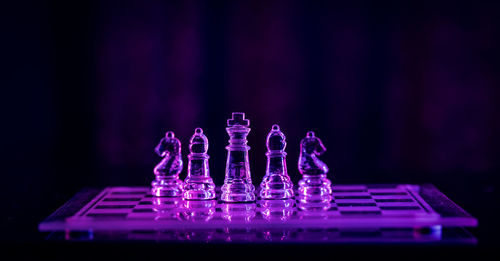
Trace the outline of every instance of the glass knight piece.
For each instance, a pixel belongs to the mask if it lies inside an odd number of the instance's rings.
[[[249,127],[250,123],[249,119],[245,119],[245,114],[240,112],[232,112],[232,119],[227,119],[227,126],[226,130],[229,136],[229,145],[225,147],[228,151],[226,165],[224,184],[221,189],[221,200],[225,202],[246,202],[255,201],[255,196],[254,192],[255,188],[252,183],[250,171],[248,152],[250,148],[247,144],[247,136],[251,129]]]
[[[189,150],[190,148],[190,153],[188,156],[188,171],[186,179],[184,181],[184,188],[183,197],[187,200],[205,200],[214,199],[216,195],[215,192],[215,184],[210,176],[208,160],[210,156],[207,154],[208,148],[208,138],[203,134],[203,130],[200,128],[196,128],[195,132],[190,141]]]
[[[306,133],[306,137],[301,140],[300,147],[300,152],[298,165],[299,171],[303,176],[299,183],[299,195],[307,197],[327,197],[332,193],[331,182],[327,177],[327,173],[329,170],[326,164],[317,157],[321,155],[327,150],[319,138],[316,137],[314,132],[310,131]]]
[[[294,197],[293,185],[287,172],[286,159],[286,154],[285,150],[286,144],[285,136],[276,123],[272,128],[267,137],[267,150],[266,154],[267,158],[266,173],[260,185],[261,189],[260,194],[261,198],[266,199],[288,199]]]
[[[182,196],[183,181],[179,179],[179,175],[181,172],[183,167],[183,163],[181,155],[181,142],[177,139],[172,131],[168,131],[162,139],[155,149],[156,154],[164,158],[156,166],[154,169],[154,173],[156,178],[152,183],[152,195],[159,197],[173,197]]]

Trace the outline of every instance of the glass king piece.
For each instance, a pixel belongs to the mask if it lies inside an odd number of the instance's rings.
[[[252,183],[249,163],[248,152],[250,148],[247,144],[247,140],[246,138],[251,129],[249,127],[250,123],[249,119],[245,119],[245,114],[240,112],[232,112],[232,119],[227,119],[227,126],[226,130],[229,136],[229,145],[225,147],[228,150],[224,184],[221,189],[222,193],[221,200],[225,202],[248,202],[255,201],[255,188]]]

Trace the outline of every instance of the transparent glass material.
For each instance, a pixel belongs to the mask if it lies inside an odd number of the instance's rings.
[[[185,221],[198,222],[207,222],[211,220],[216,212],[216,206],[217,202],[214,200],[208,200],[198,201],[186,200],[185,202],[184,200],[183,213]]]
[[[317,157],[321,155],[327,150],[320,139],[316,137],[314,132],[310,131],[306,133],[306,137],[301,140],[300,147],[300,153],[298,165],[299,171],[302,175],[302,178],[299,182],[299,190],[298,188],[299,195],[308,198],[305,200],[323,201],[322,198],[327,197],[332,193],[331,182],[327,177],[327,174],[329,170],[326,164]]]
[[[154,196],[163,197],[163,196],[172,197],[182,196],[183,181],[179,179],[179,175],[181,172],[183,167],[183,163],[181,155],[181,142],[177,139],[172,131],[168,131],[165,136],[160,142],[155,149],[156,153],[163,158],[158,165],[154,168],[154,172],[156,179],[151,183],[152,187],[151,191]]]
[[[290,219],[294,212],[295,200],[291,199],[285,199],[281,200],[261,200],[260,205],[261,203],[261,213],[264,219],[268,221],[285,221]]]
[[[252,203],[244,203],[238,204],[224,203],[219,205],[222,211],[221,215],[222,219],[226,221],[239,223],[240,222],[247,223],[251,221],[255,218],[256,214],[257,207],[256,203],[250,202]]]
[[[229,145],[225,147],[228,150],[224,184],[221,189],[221,200],[225,202],[248,202],[255,201],[255,188],[252,183],[249,163],[248,152],[250,148],[247,144],[247,140],[246,138],[251,129],[249,127],[250,123],[248,119],[245,119],[245,114],[240,112],[232,112],[232,119],[227,119],[227,126],[226,130],[229,136]]]
[[[154,219],[159,220],[168,221],[166,220],[175,221],[181,221],[182,219],[181,213],[183,204],[183,199],[180,197],[154,197],[152,200],[152,209],[156,214]]]
[[[262,199],[288,199],[294,197],[293,185],[287,172],[286,159],[286,154],[285,150],[286,144],[285,136],[278,125],[274,124],[267,137],[266,146],[267,146],[267,150],[266,154],[267,158],[266,173],[260,185],[261,188],[260,195]]]
[[[215,184],[210,176],[208,158],[209,160],[209,155],[207,154],[208,148],[208,138],[203,134],[203,130],[200,128],[196,128],[195,132],[190,141],[189,150],[190,148],[190,153],[188,156],[188,171],[186,179],[184,181],[184,187],[183,198],[189,200],[208,200],[216,198],[215,189]]]

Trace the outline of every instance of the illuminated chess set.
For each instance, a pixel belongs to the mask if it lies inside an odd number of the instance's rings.
[[[183,166],[181,151],[181,142],[177,139],[172,131],[168,131],[155,150],[164,159],[153,169],[157,179],[152,182],[152,195],[159,197],[182,197],[187,200],[210,200],[216,198],[215,185],[210,175],[209,169],[208,140],[201,128],[196,128],[194,135],[190,139],[187,176],[184,182],[178,178]],[[255,189],[251,179],[247,140],[246,138],[250,131],[250,123],[243,113],[236,112],[232,114],[232,118],[227,121],[227,131],[230,137],[229,141],[224,183],[220,199],[225,202],[252,202],[256,200]],[[298,191],[303,200],[324,202],[331,201],[331,181],[327,178],[328,166],[317,157],[327,150],[319,138],[315,137],[315,133],[310,130],[300,144],[299,170],[303,177],[299,184]],[[285,147],[286,143],[285,135],[280,129],[278,125],[273,125],[271,130],[267,136],[267,160],[266,173],[260,185],[260,198],[271,200],[281,200],[294,198],[293,184],[287,172]]]
[[[201,128],[197,128],[190,140],[186,179],[182,180],[178,177],[183,168],[180,142],[172,131],[168,131],[154,150],[162,159],[154,169],[155,178],[150,188],[138,187],[110,187],[103,189],[87,189],[82,191],[39,225],[40,232],[52,232],[50,238],[72,240],[151,240],[209,242],[256,242],[269,241],[292,242],[416,242],[430,243],[443,242],[475,243],[475,238],[463,228],[477,226],[477,220],[450,200],[432,185],[388,184],[346,185],[332,184],[327,175],[329,168],[318,157],[327,150],[321,140],[310,130],[300,142],[299,171],[302,177],[296,188],[291,181],[286,166],[286,138],[278,125],[273,125],[267,137],[267,158],[266,173],[257,190],[253,185],[250,172],[247,138],[250,124],[244,113],[236,113],[226,122],[229,139],[224,185],[217,187],[210,176],[208,148],[208,139]]]

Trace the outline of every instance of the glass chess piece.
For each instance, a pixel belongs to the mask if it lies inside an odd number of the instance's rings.
[[[215,188],[215,184],[210,176],[208,160],[210,156],[207,154],[208,148],[208,138],[203,134],[203,130],[200,128],[196,128],[195,132],[190,141],[189,150],[190,148],[190,153],[188,156],[188,171],[186,179],[184,181],[183,197],[187,200],[207,200],[216,198]]]
[[[303,176],[299,183],[299,187],[298,191],[300,197],[305,197],[307,201],[314,200],[325,201],[332,192],[331,182],[327,177],[327,173],[329,170],[326,164],[317,157],[327,151],[320,139],[316,137],[314,132],[310,131],[306,133],[306,137],[301,140],[300,147],[300,152],[298,165],[299,171]]]
[[[228,150],[224,184],[221,188],[221,200],[225,202],[246,202],[255,201],[254,186],[251,179],[250,168],[248,154],[250,148],[247,144],[247,140],[246,138],[251,129],[249,127],[250,123],[248,119],[245,119],[245,114],[240,112],[232,112],[232,119],[227,119],[227,126],[226,130],[229,136],[229,145],[225,147]]]
[[[293,185],[288,174],[286,164],[286,154],[285,150],[286,144],[285,135],[280,130],[279,126],[275,124],[272,128],[267,137],[266,146],[267,146],[267,150],[266,154],[267,158],[266,173],[260,185],[261,188],[260,195],[262,199],[288,199],[294,197]]]
[[[183,167],[183,163],[181,155],[181,142],[177,139],[172,131],[168,131],[165,136],[160,142],[155,149],[156,154],[164,158],[155,166],[154,171],[156,178],[152,183],[152,195],[159,197],[173,197],[182,196],[182,190],[183,182],[179,179],[179,175],[181,172]]]

